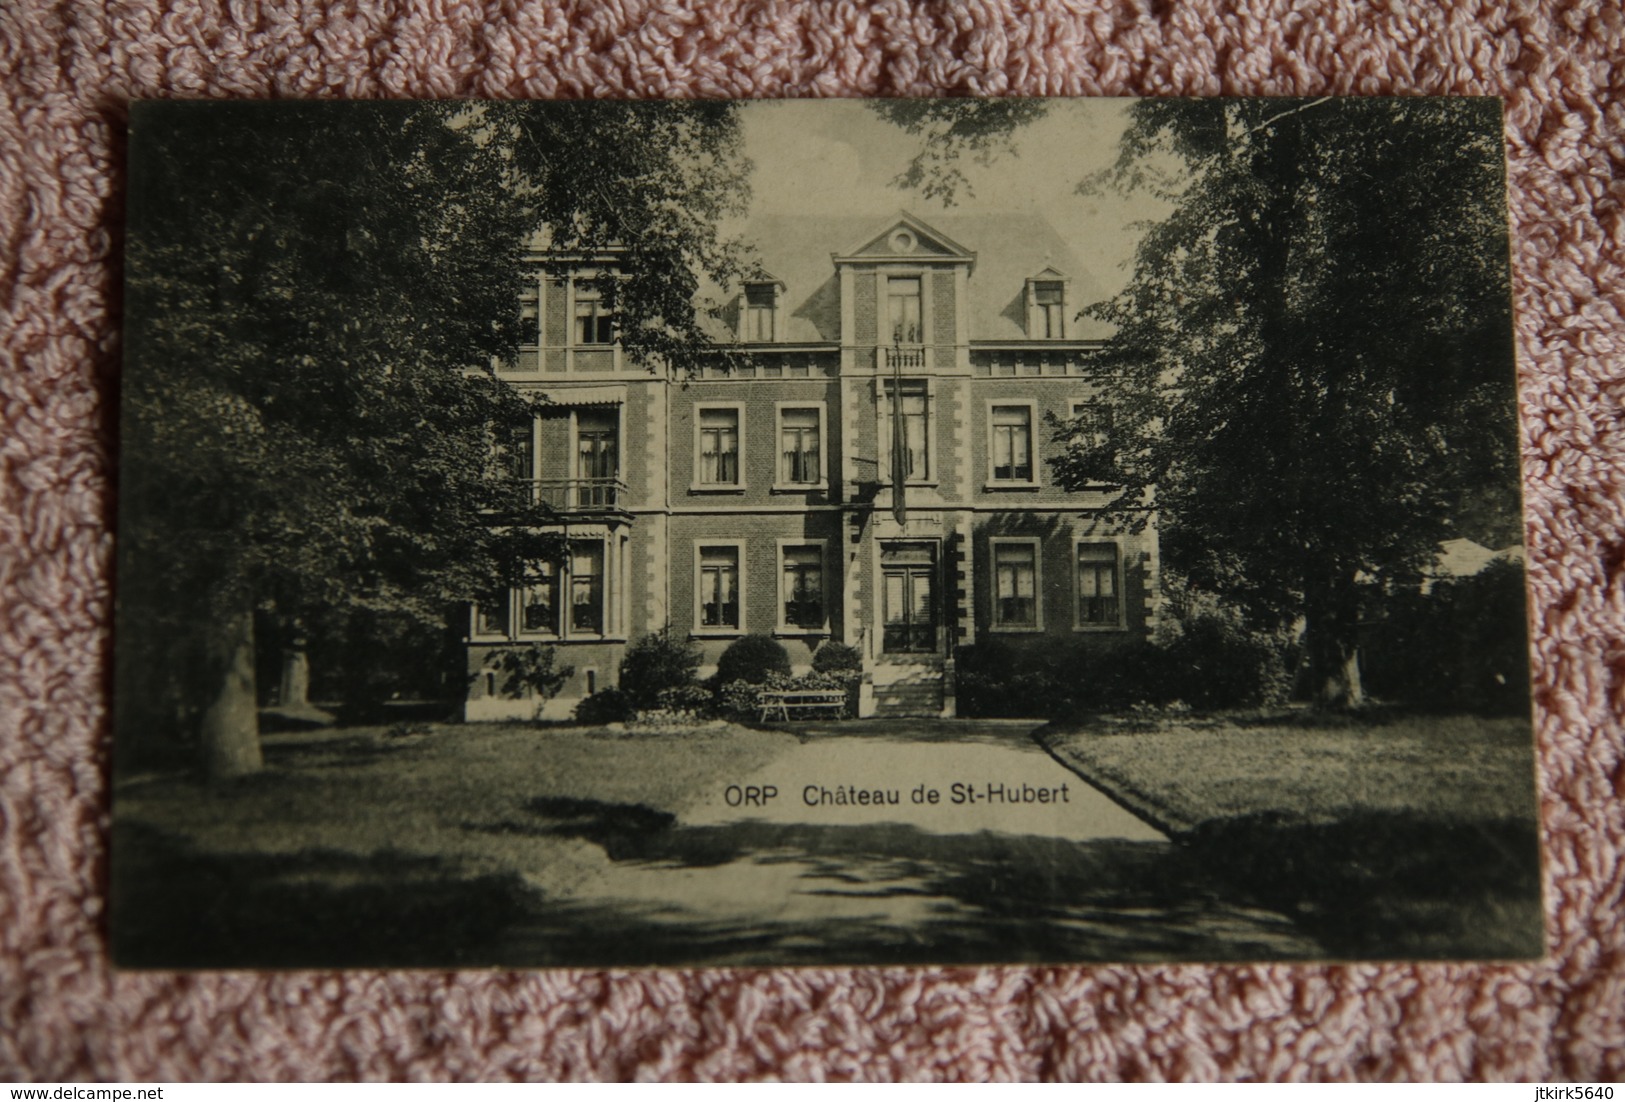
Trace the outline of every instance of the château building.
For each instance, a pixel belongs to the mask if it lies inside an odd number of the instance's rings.
[[[1132,534],[1097,517],[1104,494],[1058,488],[1046,460],[1058,453],[1048,417],[1089,417],[1105,431],[1110,424],[1111,384],[1093,365],[1105,332],[1077,312],[1096,296],[1079,253],[1034,215],[923,220],[902,212],[881,224],[811,217],[766,220],[752,230],[766,272],[730,293],[714,338],[746,354],[744,366],[673,380],[626,359],[591,281],[599,269],[536,252],[536,276],[521,305],[535,337],[501,373],[515,388],[544,395],[522,465],[537,498],[553,507],[570,552],[535,583],[476,603],[468,629],[469,719],[534,714],[534,702],[508,699],[488,662],[494,651],[531,642],[551,643],[576,673],[542,714],[563,718],[583,696],[614,684],[628,642],[667,625],[700,644],[707,676],[731,641],[754,632],[779,638],[800,670],[829,639],[858,647],[864,662],[863,714],[955,715],[954,659],[967,646],[994,640],[1035,653],[1064,640],[1107,649],[1149,631],[1158,601],[1155,526]],[[894,436],[904,451],[901,509],[893,482]]]

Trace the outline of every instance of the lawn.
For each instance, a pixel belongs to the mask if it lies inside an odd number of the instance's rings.
[[[1398,813],[1451,819],[1533,817],[1535,810],[1532,732],[1527,719],[1460,716],[1317,717],[1302,709],[1274,713],[1141,719],[1105,717],[1081,727],[1051,727],[1040,737],[1053,755],[1093,779],[1131,809],[1173,833],[1266,812],[1297,821],[1328,824],[1354,813]]]
[[[1335,952],[1348,956],[1538,956],[1541,951],[1540,877],[1532,731],[1526,719],[1380,713],[1364,717],[1322,717],[1296,708],[1266,714],[1098,718],[1084,724],[1050,727],[1037,736],[1053,756],[1120,803],[1161,828],[1261,903],[1291,913]]]
[[[543,728],[525,724],[433,725],[402,737],[381,726],[266,735],[264,772],[228,784],[208,786],[179,771],[124,778],[114,787],[113,928],[115,959],[130,966],[160,966],[179,961],[210,964],[393,963],[407,957],[453,964],[506,916],[515,870],[524,870],[526,890],[564,894],[604,858],[582,838],[657,825],[724,778],[745,776],[797,741],[786,733],[727,726],[657,733],[597,728]]]

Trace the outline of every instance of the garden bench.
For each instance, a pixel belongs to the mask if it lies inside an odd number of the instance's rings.
[[[843,690],[763,690],[759,696],[762,722],[776,718],[789,723],[796,716],[814,717],[821,711],[827,712],[830,718],[841,718],[845,710],[848,695]]]

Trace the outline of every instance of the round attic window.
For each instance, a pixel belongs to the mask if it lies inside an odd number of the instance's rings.
[[[890,239],[890,243],[894,251],[900,253],[911,253],[917,247],[917,239],[911,232],[905,229],[900,229],[893,233]]]

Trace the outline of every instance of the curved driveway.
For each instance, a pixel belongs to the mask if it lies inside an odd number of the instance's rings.
[[[618,960],[690,963],[977,963],[1100,960],[1314,958],[1323,952],[1282,916],[1231,899],[1162,835],[1088,786],[1032,742],[1037,723],[895,722],[796,727],[800,743],[743,777],[722,777],[677,811],[676,821],[657,830],[593,837],[600,857],[520,952],[564,951],[581,937]]]

